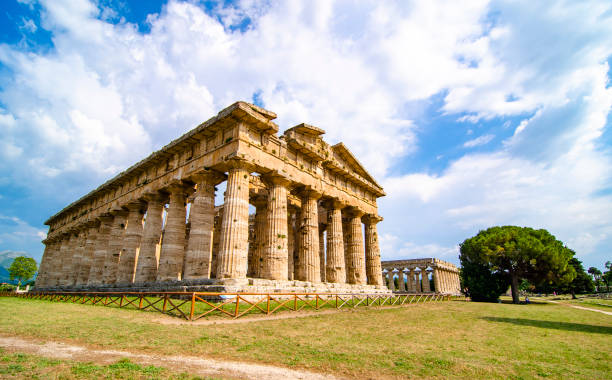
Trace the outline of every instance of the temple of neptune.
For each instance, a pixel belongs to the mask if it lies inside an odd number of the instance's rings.
[[[382,219],[378,214],[376,199],[385,195],[383,189],[369,174],[344,144],[329,145],[322,140],[323,130],[303,123],[287,130],[279,137],[274,113],[245,102],[238,102],[95,189],[48,219],[49,231],[36,285],[39,290],[178,290],[276,292],[280,291],[389,293],[383,281],[377,226]],[[215,206],[216,187],[225,182],[222,205]]]

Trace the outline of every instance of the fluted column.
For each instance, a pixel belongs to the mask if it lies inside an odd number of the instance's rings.
[[[379,282],[381,270],[381,263],[379,241],[377,231],[377,223],[383,220],[382,218],[376,215],[369,214],[364,218],[365,224],[365,245],[366,267],[367,283],[371,285],[382,285]]]
[[[93,258],[87,285],[98,285],[102,283],[105,260],[109,250],[109,239],[112,226],[113,217],[108,215],[99,216],[100,224],[95,245]]]
[[[345,283],[346,279],[344,239],[342,224],[342,217],[341,210],[345,205],[335,200],[328,203],[328,213],[327,248],[326,277],[326,282],[337,283]]]
[[[189,238],[185,255],[185,279],[203,279],[210,278],[212,259],[213,237],[215,210],[214,211],[215,191],[215,185],[221,178],[220,174],[206,174],[197,174],[193,179],[197,182],[197,188],[190,209],[190,227]]]
[[[87,229],[86,225],[81,225],[78,229],[77,237],[75,246],[75,250],[74,259],[72,265],[72,269],[70,275],[70,285],[85,285],[79,281],[79,275],[81,268],[83,264],[83,259],[85,250],[86,236]]]
[[[325,238],[325,233],[326,225],[322,224],[319,224],[319,254],[320,272],[321,282],[326,282],[326,271]]]
[[[48,285],[49,264],[52,259],[55,244],[54,240],[48,238],[43,241],[45,248],[43,254],[36,279],[37,287],[43,287]]]
[[[256,278],[261,278],[263,274],[263,260],[265,245],[267,234],[266,230],[267,226],[267,214],[268,200],[263,196],[258,196],[253,199],[253,203],[255,207],[254,228],[253,248],[249,247],[252,251],[251,266],[248,276]]]
[[[76,229],[72,229],[69,233],[69,235],[67,243],[62,260],[61,269],[61,275],[59,283],[62,286],[72,286],[74,283],[74,278],[73,273],[75,260],[77,259],[75,255],[78,244],[78,232]]]
[[[388,273],[388,280],[389,278],[388,288],[392,291],[396,290],[395,289],[394,278],[394,274],[392,270],[391,269]]]
[[[249,176],[250,172],[243,162],[233,162],[228,172],[228,176],[224,204],[224,213],[222,221],[221,230],[219,254],[217,266],[217,279],[240,279],[246,277],[248,262],[248,240]]]
[[[402,291],[406,291],[406,289],[404,281],[404,273],[401,268],[398,271],[398,290],[404,292]]]
[[[427,270],[424,268],[422,272],[422,282],[423,292],[429,292],[431,291],[430,286],[430,284]]]
[[[147,202],[147,209],[145,223],[137,262],[137,266],[134,283],[152,282],[156,280],[158,264],[157,253],[157,246],[160,242],[162,230],[162,224],[163,210],[166,200],[166,196],[158,193],[146,194],[144,198]]]
[[[120,256],[123,245],[123,241],[124,237],[126,220],[128,212],[122,209],[118,209],[111,212],[113,216],[113,220],[108,243],[108,249],[104,264],[104,267],[102,279],[102,284],[114,284],[116,281],[117,269],[119,264]]]
[[[407,275],[407,291],[410,292],[415,292],[414,285],[414,270],[411,268],[407,268],[406,277]]]
[[[188,188],[181,183],[177,183],[168,187],[167,190],[170,194],[170,199],[160,254],[157,276],[157,281],[177,281],[182,279],[182,273],[184,256],[186,229],[186,200]]]
[[[60,286],[60,280],[62,275],[61,270],[62,266],[63,258],[66,253],[69,236],[68,234],[62,234],[58,239],[56,246],[54,257],[54,260],[50,263],[49,286]]]
[[[264,179],[268,186],[268,203],[266,217],[266,236],[263,254],[263,270],[262,277],[267,279],[276,280],[286,280],[288,277],[288,252],[287,237],[288,233],[287,226],[287,186],[290,182],[279,176],[271,176]]]
[[[130,284],[134,282],[134,277],[136,269],[136,265],[139,254],[143,231],[143,219],[144,211],[146,206],[144,202],[140,201],[137,201],[127,204],[128,213],[127,220],[127,226],[124,235],[117,273],[116,280],[116,284]]]
[[[442,275],[444,285],[443,286],[444,290],[446,293],[450,292],[450,289],[448,281],[448,272],[445,270],[443,270]]]
[[[299,243],[299,264],[298,279],[302,281],[316,282],[320,282],[319,240],[318,227],[318,209],[317,200],[322,195],[313,191],[308,190],[303,192],[302,197],[302,206],[299,221],[298,233]]]
[[[433,268],[432,276],[433,276],[435,292],[437,293],[441,293],[440,286],[439,269],[436,267]]]
[[[348,244],[349,260],[347,264],[348,279],[350,284],[365,284],[367,280],[366,275],[365,261],[364,240],[362,230],[362,226],[361,217],[364,213],[359,210],[353,209],[350,214],[349,220],[350,232],[348,239]]]
[[[295,211],[290,207],[288,207],[287,226],[287,235],[288,257],[288,280],[294,280],[295,278],[294,268],[295,254],[295,236],[294,219]]]
[[[77,284],[84,285],[88,284],[89,275],[90,273],[94,255],[96,237],[98,232],[99,226],[99,221],[91,221],[86,224],[87,231],[86,233],[84,249],[80,267],[79,269],[78,278]]]
[[[221,228],[223,216],[223,207],[220,207],[215,213],[215,220],[213,230],[213,247],[211,263],[211,278],[216,278],[217,265],[219,253],[220,242]]]

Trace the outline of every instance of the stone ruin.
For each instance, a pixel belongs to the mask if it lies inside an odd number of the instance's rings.
[[[343,143],[329,146],[322,138],[324,130],[303,123],[287,130],[279,137],[274,113],[245,102],[236,102],[215,116],[116,176],[51,217],[45,222],[49,229],[36,286],[38,290],[276,292],[390,293],[383,283],[377,225],[382,219],[378,214],[376,199],[385,195],[383,190]],[[226,181],[223,205],[215,207],[216,186]]]
[[[403,260],[383,261],[381,265],[383,270],[382,279],[382,284],[387,284],[388,288],[396,292],[423,293],[435,292],[445,294],[459,295],[461,291],[459,275],[459,270],[454,264],[435,258],[423,258],[419,259],[411,259]],[[398,278],[398,285],[396,288],[394,278]],[[430,276],[433,281],[433,289],[431,286]]]

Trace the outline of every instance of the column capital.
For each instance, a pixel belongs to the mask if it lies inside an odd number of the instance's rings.
[[[376,224],[384,220],[384,218],[378,215],[374,214],[367,214],[365,215],[364,215],[362,219],[363,219],[364,223],[369,224]]]
[[[342,209],[346,207],[347,207],[347,203],[340,200],[341,199],[335,198],[328,198],[330,199],[325,199],[323,202],[324,207],[328,209]]]
[[[124,217],[128,215],[128,211],[122,208],[115,208],[110,211],[110,214],[113,216],[124,216]]]
[[[228,177],[225,174],[211,169],[203,169],[187,177],[192,181],[199,185],[200,184],[205,183],[214,186],[223,181]]]
[[[167,184],[163,189],[163,190],[173,195],[182,195],[186,196],[189,194],[194,191],[194,189],[193,185],[187,184],[180,180],[175,180]]]
[[[112,215],[108,214],[106,214],[98,216],[98,220],[99,219],[101,223],[106,224],[111,224],[113,220],[114,219]]]
[[[285,175],[281,174],[276,171],[269,173],[261,176],[262,181],[267,185],[278,185],[286,187],[292,182]]]
[[[91,228],[95,228],[99,227],[99,225],[100,221],[96,219],[92,220],[90,220],[85,223],[86,226],[91,229]]]
[[[139,211],[143,212],[146,208],[146,202],[140,200],[136,200],[128,203],[124,207],[128,209],[128,211]]]
[[[226,160],[224,164],[225,164],[228,169],[228,170],[235,169],[241,169],[249,171],[249,172],[254,171],[254,165],[246,160],[246,159],[238,157],[239,156],[233,156]]]
[[[159,192],[160,191],[152,191],[154,192],[149,192],[144,194],[142,197],[146,202],[164,202],[168,199],[167,194]]]
[[[348,215],[354,218],[361,218],[364,214],[365,213],[361,210],[355,207],[350,207],[348,211]]]
[[[308,198],[317,200],[321,198],[323,195],[321,191],[311,188],[313,187],[308,186],[299,190],[298,193],[301,197],[308,197]]]

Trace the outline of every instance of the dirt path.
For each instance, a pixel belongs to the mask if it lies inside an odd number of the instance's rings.
[[[564,306],[568,306],[574,308],[584,310],[597,312],[609,315],[612,315],[612,312],[591,308],[582,307],[582,306],[573,305],[561,302],[553,301],[550,300],[546,302],[564,305]]]
[[[172,356],[138,353],[126,351],[106,350],[100,350],[58,342],[45,342],[28,340],[20,338],[0,336],[0,346],[8,351],[26,353],[52,358],[85,362],[93,362],[97,364],[111,364],[123,358],[129,358],[132,362],[144,365],[154,365],[202,376],[221,376],[225,378],[248,379],[338,379],[330,374],[323,374],[268,365],[219,360],[188,356]]]

